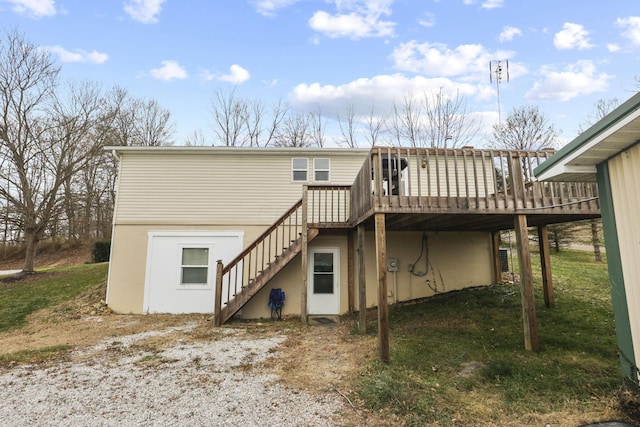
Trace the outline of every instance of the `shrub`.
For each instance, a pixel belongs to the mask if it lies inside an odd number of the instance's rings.
[[[93,262],[96,263],[105,262],[109,261],[110,251],[110,244],[111,244],[110,240],[100,240],[95,242],[93,248],[92,252]]]

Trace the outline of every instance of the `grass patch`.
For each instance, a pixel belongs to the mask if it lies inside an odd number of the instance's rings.
[[[44,363],[53,360],[58,360],[63,355],[71,351],[72,347],[68,345],[58,345],[32,350],[24,350],[12,353],[0,354],[0,366],[5,367],[10,367],[16,364],[20,364],[29,363],[27,364]]]
[[[106,279],[108,263],[100,263],[53,269],[33,275],[22,280],[14,282],[0,282],[0,332],[16,329],[25,325],[28,316],[36,311],[56,305],[76,297],[91,287],[103,283]]]
[[[391,308],[391,363],[387,365],[377,362],[371,364],[361,376],[356,393],[361,404],[373,411],[389,411],[404,418],[408,425],[425,425],[431,423],[442,425],[506,425],[505,420],[524,418],[529,414],[571,413],[575,414],[602,413],[619,392],[621,385],[608,277],[605,263],[594,263],[592,253],[564,251],[552,255],[556,308],[544,308],[539,272],[534,278],[536,290],[536,305],[541,352],[533,353],[524,350],[520,289],[517,285],[497,285],[484,288],[469,289],[436,296],[419,304]]]

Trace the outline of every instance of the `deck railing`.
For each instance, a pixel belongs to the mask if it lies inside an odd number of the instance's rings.
[[[221,304],[226,305],[247,287],[280,256],[297,240],[303,231],[302,214],[302,200],[300,200],[286,212],[252,243],[222,269],[222,283]]]
[[[318,228],[336,228],[347,227],[350,218],[351,202],[351,186],[343,185],[311,185],[306,187],[307,195],[307,211],[308,215],[307,220],[309,227]]]
[[[537,182],[532,171],[541,163],[552,155],[552,151],[521,151],[463,148],[458,149],[424,148],[374,147],[354,181],[351,193],[351,221],[356,223],[365,218],[373,212],[426,212],[463,213],[471,211],[489,213],[507,213],[564,208],[570,209],[598,208],[596,183]],[[576,201],[582,201],[588,204],[577,206]]]

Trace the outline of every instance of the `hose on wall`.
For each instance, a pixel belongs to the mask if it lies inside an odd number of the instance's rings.
[[[421,250],[419,255],[415,262],[409,266],[409,271],[411,275],[418,277],[428,276],[430,274],[433,278],[433,282],[427,277],[425,281],[428,287],[435,293],[445,292],[444,280],[439,268],[433,266],[429,256],[428,235],[425,230],[422,235],[421,244]],[[423,256],[425,260],[425,271],[417,271],[416,268]],[[438,283],[437,276],[441,285],[441,289],[438,289]]]

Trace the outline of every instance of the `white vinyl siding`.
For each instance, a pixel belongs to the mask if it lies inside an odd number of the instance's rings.
[[[269,225],[301,198],[303,182],[291,182],[291,154],[265,149],[263,155],[255,149],[250,153],[237,152],[187,153],[183,151],[158,153],[122,152],[115,219],[116,224],[251,225]],[[350,185],[362,166],[367,151],[346,151],[331,156],[331,181],[337,185]],[[320,157],[311,154],[308,158]]]

